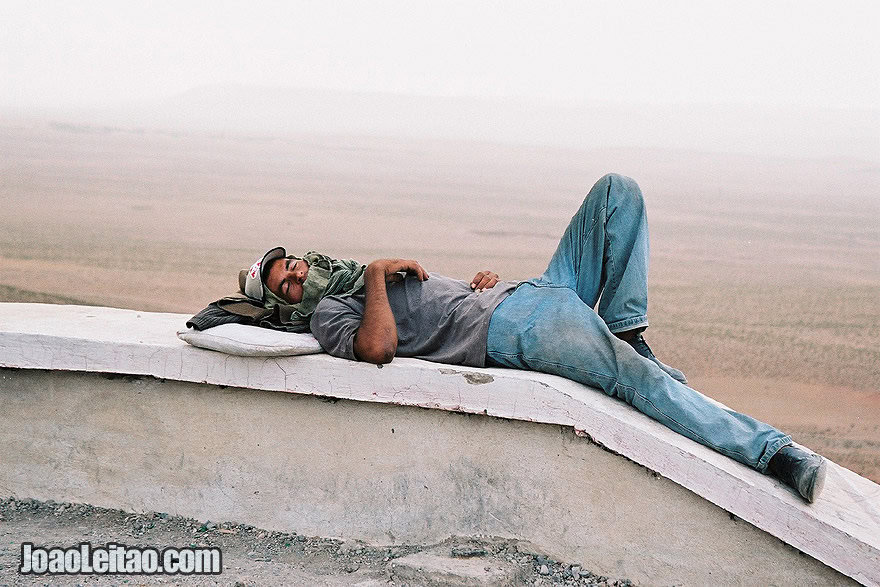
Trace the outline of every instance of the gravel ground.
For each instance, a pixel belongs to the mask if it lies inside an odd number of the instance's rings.
[[[582,585],[629,586],[630,582],[595,575],[576,564],[567,564],[524,550],[515,540],[451,538],[440,544],[376,548],[356,541],[345,541],[263,530],[255,527],[227,522],[201,521],[158,513],[137,514],[79,504],[48,502],[26,499],[7,498],[0,500],[0,585],[186,585],[225,585],[239,587],[254,585],[305,585],[350,586],[407,585],[394,577],[394,560],[416,552],[429,550],[460,558],[479,558],[482,563],[504,562],[518,567],[521,585]],[[223,571],[221,575],[182,578],[173,576],[97,576],[93,575],[28,577],[19,574],[21,544],[26,540],[38,545],[71,546],[87,540],[94,546],[110,543],[163,547],[220,546],[223,554]]]

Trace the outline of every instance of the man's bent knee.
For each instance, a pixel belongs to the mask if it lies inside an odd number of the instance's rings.
[[[602,177],[597,184],[603,186],[607,191],[609,209],[621,205],[636,206],[640,207],[644,205],[643,195],[636,181],[630,177],[614,173],[609,173]]]

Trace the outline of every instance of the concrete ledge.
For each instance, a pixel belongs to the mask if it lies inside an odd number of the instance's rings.
[[[556,376],[502,369],[471,369],[400,358],[383,368],[335,359],[326,355],[265,359],[233,357],[190,347],[174,336],[187,316],[101,308],[31,304],[0,304],[0,366],[22,369],[150,375],[162,379],[382,403],[433,408],[570,427],[604,447],[654,471],[708,501],[863,584],[880,584],[880,486],[833,464],[822,500],[810,506],[771,478],[764,476],[674,433],[602,393]],[[579,526],[567,528],[564,539],[552,538],[550,529],[482,523],[471,530],[528,539],[572,560],[591,561],[578,535]],[[676,533],[675,544],[667,547],[669,559],[650,551],[658,560],[642,579],[675,581],[671,571],[685,557],[680,548],[692,538]],[[0,491],[22,493],[39,475],[30,480],[26,467],[15,472],[5,465],[0,473]],[[631,556],[642,545],[663,551],[662,545],[639,536],[638,528],[627,527],[619,536],[600,536],[617,544],[636,545],[628,550]],[[664,525],[679,517],[687,499],[676,489],[674,507],[657,495],[643,494],[653,508],[668,512]],[[16,387],[5,381],[0,399],[4,407],[1,418],[24,418],[25,409],[12,410],[15,400],[6,389],[15,388],[26,394],[36,381]],[[648,491],[632,470],[615,482],[615,491]],[[0,454],[7,461],[16,436],[5,434]],[[64,398],[64,390],[56,390],[55,399],[34,397],[35,405],[49,405]],[[145,498],[128,502],[127,507],[161,509]],[[628,575],[626,568],[610,568],[607,557],[599,562],[608,574]],[[742,557],[760,543],[764,553],[775,552],[765,540],[752,537],[758,542],[743,550]],[[581,463],[587,475],[602,474],[595,457],[596,465]],[[296,520],[282,515],[276,520],[299,532]],[[600,489],[596,489],[591,508],[604,508]],[[625,522],[628,513],[615,502],[614,516]],[[604,469],[624,460],[610,454],[611,460],[601,462]],[[520,451],[526,443],[513,438],[508,441]],[[176,429],[169,425],[162,434],[173,435]],[[830,577],[810,566],[816,577]],[[566,446],[595,446],[581,441]],[[100,489],[100,483],[92,482],[83,486]],[[710,533],[698,540],[713,542]],[[706,521],[715,519],[700,509]],[[653,529],[663,535],[666,525]],[[6,419],[4,430],[15,422]],[[165,413],[170,422],[175,414]]]

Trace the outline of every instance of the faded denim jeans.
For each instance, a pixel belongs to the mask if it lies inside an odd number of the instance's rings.
[[[778,430],[749,416],[724,408],[688,386],[679,383],[612,333],[647,326],[648,229],[644,202],[638,185],[630,178],[612,174],[601,178],[592,188],[566,230],[543,276],[523,283],[498,306],[491,317],[488,338],[488,364],[556,374],[599,389],[626,402],[670,429],[764,473],[771,457],[792,439]]]

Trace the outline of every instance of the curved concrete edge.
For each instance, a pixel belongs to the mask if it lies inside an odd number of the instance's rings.
[[[189,316],[92,307],[33,304],[0,304],[0,366],[29,369],[64,370],[150,375],[157,378],[441,409],[568,426],[611,450],[653,470],[711,502],[863,584],[880,585],[880,486],[831,462],[824,492],[817,504],[806,504],[781,484],[669,430],[626,405],[578,383],[551,375],[503,369],[475,369],[401,358],[383,367],[337,359],[324,354],[267,359],[236,357],[191,347],[175,337]]]

